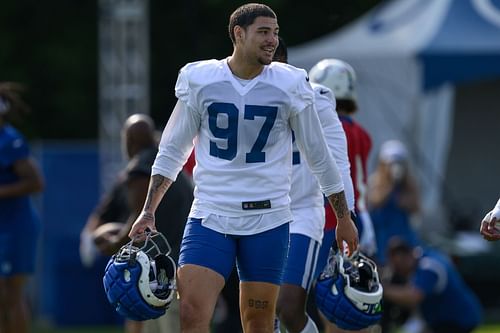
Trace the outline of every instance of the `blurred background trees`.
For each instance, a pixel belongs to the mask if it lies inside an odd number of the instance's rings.
[[[98,1],[74,0],[70,1],[60,0],[42,1],[28,0],[4,1],[0,13],[0,81],[22,81],[28,88],[27,99],[33,109],[33,113],[20,127],[29,138],[44,139],[74,139],[95,140],[98,135],[98,22],[99,8]],[[187,62],[210,58],[221,58],[231,54],[232,46],[227,33],[228,14],[247,1],[195,0],[172,1],[150,0],[150,84],[151,114],[158,124],[163,125],[167,121],[175,101],[174,88],[178,70]],[[282,35],[290,46],[307,41],[338,29],[361,15],[382,1],[378,0],[347,0],[329,1],[273,0],[265,2],[277,12]]]

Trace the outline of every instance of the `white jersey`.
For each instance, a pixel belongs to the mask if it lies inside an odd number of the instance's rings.
[[[294,142],[293,149],[293,167],[291,191],[290,192],[292,212],[294,219],[290,227],[290,232],[303,234],[321,242],[325,220],[324,211],[324,198],[316,179],[305,162],[301,159],[301,155]],[[355,201],[352,180],[350,174],[350,165],[348,157],[347,142],[346,136],[336,110],[335,99],[331,90],[323,85],[312,83],[315,94],[315,102],[316,108],[329,149],[335,159],[338,168],[341,174],[344,185],[344,190],[349,210],[354,210]]]
[[[204,218],[204,225],[217,231],[230,234],[247,234],[268,230],[291,220],[289,195],[292,159],[292,128],[296,135],[299,146],[309,148],[304,154],[325,192],[337,193],[343,190],[343,185],[334,160],[330,155],[324,137],[316,135],[322,130],[314,106],[314,93],[308,81],[305,71],[286,64],[274,63],[264,67],[262,72],[244,85],[235,78],[225,59],[202,61],[188,64],[181,69],[175,88],[178,103],[163,133],[158,155],[152,168],[152,174],[159,174],[174,180],[190,152],[194,139],[196,164],[193,176],[195,184],[194,199],[190,216]]]

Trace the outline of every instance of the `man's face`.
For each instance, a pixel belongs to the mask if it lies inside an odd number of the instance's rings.
[[[241,29],[241,47],[245,56],[249,62],[254,62],[254,61],[262,65],[267,65],[272,62],[275,50],[278,44],[278,35],[279,27],[275,18],[265,17],[257,17],[253,23],[245,29]]]

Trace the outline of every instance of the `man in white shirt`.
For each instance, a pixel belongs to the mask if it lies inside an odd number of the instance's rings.
[[[306,312],[307,297],[310,289],[323,267],[317,268],[320,250],[323,239],[323,233],[325,222],[324,198],[318,183],[294,142],[292,164],[292,179],[290,195],[293,220],[290,224],[290,247],[284,274],[283,284],[280,289],[277,306],[277,313],[281,323],[289,333],[319,333],[318,329],[313,321]],[[354,211],[354,191],[350,173],[350,166],[347,149],[347,139],[343,128],[335,109],[335,99],[330,89],[320,84],[312,84],[315,95],[315,106],[322,128],[322,134],[325,138],[331,153],[335,160],[342,177],[344,188],[349,210]],[[284,41],[280,36],[278,45],[274,57],[275,61],[287,63],[287,49]],[[333,237],[325,241],[331,243],[324,245],[331,247]],[[279,332],[279,325],[275,325],[275,332]]]
[[[181,69],[175,89],[178,101],[163,133],[158,155],[153,166],[149,189],[142,212],[135,222],[129,235],[132,238],[140,236],[148,229],[155,230],[154,211],[195,145],[196,165],[194,170],[195,196],[185,231],[179,260],[178,279],[182,332],[208,333],[211,319],[218,296],[236,260],[240,281],[240,311],[244,331],[250,333],[272,333],[276,302],[288,250],[289,223],[292,219],[289,196],[292,161],[292,129],[295,134],[297,145],[338,216],[337,241],[339,247],[346,243],[351,254],[358,246],[357,230],[351,219],[343,189],[343,183],[335,162],[321,133],[321,126],[314,108],[314,92],[309,84],[306,72],[289,65],[271,62],[278,43],[278,25],[275,13],[266,5],[252,3],[241,6],[230,16],[229,33],[234,46],[233,54],[226,59],[202,61],[188,64]]]

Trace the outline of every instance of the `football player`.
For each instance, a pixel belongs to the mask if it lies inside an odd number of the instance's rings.
[[[335,97],[336,103],[336,109],[347,139],[347,150],[350,167],[350,174],[354,189],[354,207],[356,220],[360,233],[360,247],[363,252],[371,256],[376,252],[376,245],[372,222],[368,213],[366,203],[367,163],[372,144],[370,135],[364,128],[353,119],[353,115],[358,111],[355,89],[356,74],[353,68],[347,63],[338,59],[323,59],[313,66],[309,72],[311,82],[320,84],[331,89]],[[325,204],[325,225],[323,241],[319,255],[316,276],[320,273],[326,263],[329,252],[328,245],[335,236],[336,217],[329,206]],[[335,324],[324,320],[326,333],[337,332],[341,331]]]
[[[241,6],[232,13],[229,22],[229,34],[233,43],[233,54],[226,59],[202,61],[188,64],[180,70],[175,90],[178,101],[163,133],[158,155],[153,166],[149,189],[142,212],[133,225],[129,237],[141,236],[147,228],[155,230],[154,212],[160,201],[188,157],[194,142],[196,161],[194,173],[195,197],[184,234],[178,268],[178,288],[181,304],[181,332],[209,332],[209,325],[218,296],[236,261],[240,280],[241,321],[245,332],[272,332],[278,294],[288,249],[289,235],[289,223],[292,219],[289,201],[293,129],[297,144],[336,212],[339,222],[337,238],[340,247],[346,242],[349,253],[354,253],[358,244],[357,229],[351,219],[344,192],[343,183],[335,162],[321,133],[321,126],[314,108],[314,94],[304,70],[271,61],[278,42],[278,24],[276,14],[267,5],[252,3]]]
[[[288,332],[318,333],[318,329],[313,320],[306,314],[306,306],[307,296],[312,284],[317,277],[316,267],[319,250],[322,241],[325,218],[324,199],[318,183],[300,153],[294,141],[293,156],[292,181],[290,194],[293,219],[290,225],[290,248],[284,275],[283,284],[280,290],[277,307],[277,314],[280,321],[285,327]],[[342,176],[349,210],[354,211],[354,197],[353,186],[350,175],[350,167],[347,152],[347,144],[345,134],[335,109],[335,99],[330,89],[318,84],[312,84],[315,94],[315,106],[329,148],[335,159]],[[288,63],[287,50],[284,40],[280,36],[278,45],[273,60]],[[333,237],[325,244],[326,248],[331,248]],[[279,324],[275,324],[275,332],[279,332]]]

